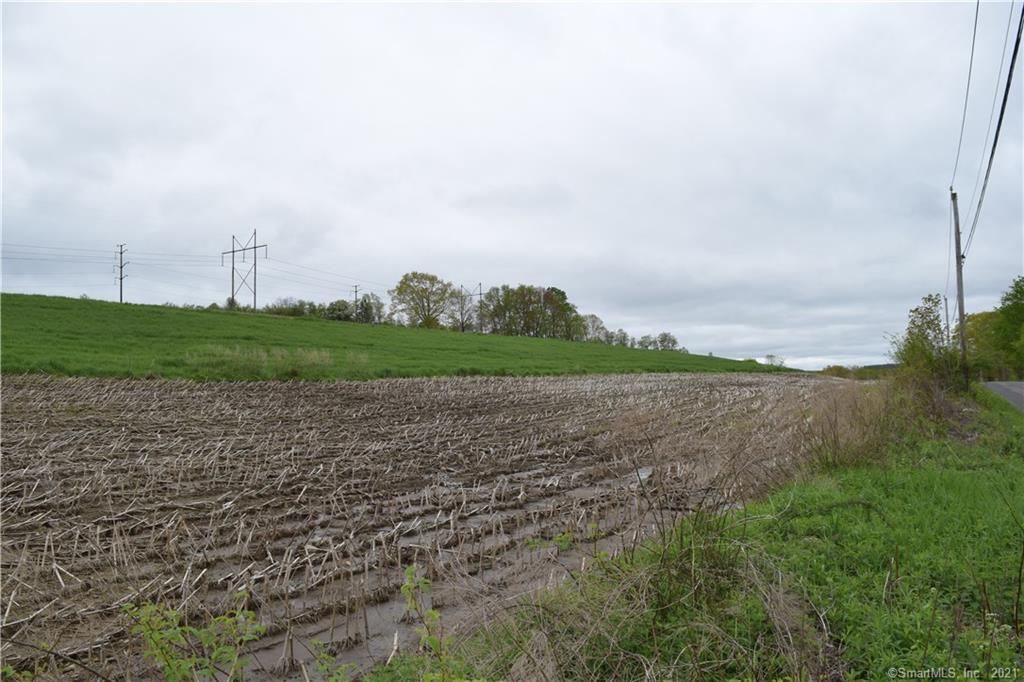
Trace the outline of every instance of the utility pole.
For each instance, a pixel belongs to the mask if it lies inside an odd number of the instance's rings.
[[[358,292],[361,285],[355,284],[357,285],[353,285],[353,315],[355,315],[355,310],[358,304]]]
[[[478,315],[478,333],[484,333],[483,326],[482,292],[482,281],[478,285],[478,301],[477,305],[478,309],[477,311]]]
[[[124,267],[130,264],[123,261],[124,252],[124,248],[126,244],[122,243],[117,245],[118,251],[118,277],[117,277],[119,285],[119,302],[124,304],[123,295],[123,279],[125,278],[124,271]]]
[[[231,294],[229,300],[237,302],[237,294],[243,286],[249,289],[253,295],[253,311],[257,310],[257,292],[256,288],[257,272],[257,249],[264,249],[264,258],[268,257],[268,246],[264,244],[258,244],[256,238],[256,229],[244,245],[233,234],[232,239],[232,249],[222,252],[222,268],[224,264],[224,255],[231,255]],[[252,264],[244,274],[238,269],[241,278],[237,286],[235,277],[236,271],[236,254],[240,253],[245,264],[248,251],[252,251]],[[252,280],[250,285],[249,278],[252,274]]]
[[[954,220],[955,247],[958,303],[959,336],[961,355],[961,364],[966,388],[969,384],[969,372],[967,362],[967,353],[963,275],[963,267],[964,257],[961,250],[961,243],[960,224],[957,199],[957,195],[951,185],[950,189]]]

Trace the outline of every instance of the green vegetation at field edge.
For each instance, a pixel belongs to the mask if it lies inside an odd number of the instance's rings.
[[[666,351],[632,349],[593,343],[477,334],[273,316],[226,311],[184,310],[161,306],[119,304],[100,301],[4,293],[2,297],[2,372],[7,373],[45,373],[61,375],[247,380],[256,379],[368,379],[386,377],[473,375],[553,375],[603,373],[671,372],[761,372],[781,369],[756,363]]]
[[[1024,666],[1022,573],[1024,554],[1024,417],[1003,400],[980,388],[959,423],[918,423],[904,430],[877,461],[827,467],[780,490],[764,500],[728,514],[691,514],[663,538],[614,559],[605,558],[561,587],[542,594],[498,626],[485,628],[453,649],[476,675],[500,680],[541,632],[564,679],[638,679],[650,672],[673,679],[801,679],[838,673],[848,679],[887,679],[891,671],[939,670],[974,671],[983,679]],[[410,670],[430,669],[430,661],[409,655],[396,668],[376,668],[369,680],[400,680]]]

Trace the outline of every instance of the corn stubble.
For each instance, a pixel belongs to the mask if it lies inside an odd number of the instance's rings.
[[[241,606],[254,610],[268,631],[250,650],[250,679],[277,679],[313,659],[311,641],[319,638],[340,659],[366,666],[415,641],[399,592],[405,567],[417,563],[433,582],[432,607],[441,610],[447,626],[477,622],[510,598],[562,580],[596,552],[620,553],[712,498],[720,507],[756,494],[792,473],[811,453],[805,436],[811,413],[846,382],[802,375],[645,375],[587,377],[422,379],[325,383],[277,382],[231,383],[5,376],[2,499],[2,655],[5,663],[29,669],[49,657],[16,641],[57,650],[49,662],[63,676],[87,675],[69,659],[116,677],[150,675],[122,610],[127,603],[160,602],[180,611],[185,622],[199,624]]]

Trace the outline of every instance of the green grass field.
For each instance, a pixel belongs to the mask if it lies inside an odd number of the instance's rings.
[[[221,311],[190,310],[55,297],[3,293],[0,299],[0,368],[5,374],[30,372],[90,376],[154,376],[202,379],[349,379],[457,375],[548,375],[593,373],[778,371],[757,363],[663,351],[651,351],[585,343],[358,324]]]

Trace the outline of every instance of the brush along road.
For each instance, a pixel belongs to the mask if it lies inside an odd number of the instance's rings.
[[[48,647],[116,676],[153,673],[129,633],[123,605],[148,601],[169,604],[195,625],[243,601],[269,629],[250,651],[254,678],[274,679],[312,657],[305,647],[319,638],[343,659],[365,665],[386,658],[396,640],[407,647],[412,638],[399,591],[403,567],[416,563],[435,583],[432,599],[448,626],[471,620],[479,606],[534,589],[580,568],[585,548],[613,552],[655,530],[666,508],[681,513],[714,489],[738,500],[783,477],[805,456],[808,415],[850,386],[849,382],[797,374],[642,374],[575,377],[406,379],[369,382],[209,382],[5,376],[3,382],[2,576],[3,661],[23,667],[47,658],[8,639]]]

